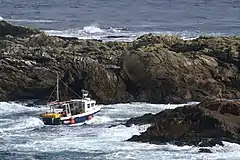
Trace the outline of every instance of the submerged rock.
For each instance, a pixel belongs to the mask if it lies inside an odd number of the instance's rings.
[[[0,100],[39,99],[47,99],[55,84],[56,72],[59,72],[60,78],[70,86],[76,93],[80,93],[80,89],[87,89],[95,100],[101,103],[115,103],[122,102],[141,101],[155,103],[181,103],[189,101],[201,101],[208,97],[215,98],[236,98],[240,97],[240,81],[239,62],[237,58],[237,53],[239,53],[240,37],[203,37],[193,40],[185,41],[174,36],[158,36],[150,34],[142,36],[132,42],[103,42],[99,40],[80,40],[76,38],[68,38],[52,36],[48,36],[38,30],[25,27],[11,25],[4,21],[0,21]]]
[[[174,109],[165,110],[152,116],[152,120],[145,116],[135,118],[137,121],[133,118],[126,123],[128,126],[132,121],[132,124],[149,124],[150,121],[151,126],[144,132],[139,135],[135,135],[127,141],[133,141],[146,142],[158,144],[170,143],[182,146],[183,145],[192,145],[204,147],[211,147],[215,145],[219,145],[223,146],[222,141],[227,141],[240,144],[240,105],[240,101],[235,101],[219,100],[213,99],[215,100],[207,100],[197,105],[193,105],[181,107]]]
[[[213,152],[209,149],[205,148],[200,148],[198,152],[199,153],[211,153]]]
[[[211,138],[202,140],[199,144],[200,147],[211,147],[217,145],[224,146],[223,142],[222,142],[221,138],[217,138],[219,137],[215,138]]]

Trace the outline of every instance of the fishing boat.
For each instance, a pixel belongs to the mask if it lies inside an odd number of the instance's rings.
[[[59,77],[57,73],[57,84],[55,88],[56,91],[57,89],[56,100],[48,103],[47,104],[48,107],[49,105],[50,111],[45,113],[41,113],[40,116],[45,125],[70,125],[79,123],[83,123],[93,118],[94,114],[95,114],[101,110],[100,106],[96,105],[96,101],[88,97],[88,91],[84,90],[80,90],[82,91],[82,97],[79,96],[73,91],[79,98],[77,99],[71,99],[63,101],[60,100],[59,91],[59,81],[61,81],[64,85],[68,87],[63,81],[59,80]]]

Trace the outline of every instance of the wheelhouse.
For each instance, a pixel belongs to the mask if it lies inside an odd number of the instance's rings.
[[[89,98],[85,98],[83,99],[75,99],[68,101],[52,104],[50,104],[50,112],[53,112],[61,114],[64,116],[69,116],[79,114],[85,113],[90,111],[94,109],[96,104],[96,101]]]

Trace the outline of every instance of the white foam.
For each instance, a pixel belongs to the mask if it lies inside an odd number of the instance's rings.
[[[210,154],[206,153],[196,153],[199,151],[199,147],[189,146],[182,146],[182,147],[169,144],[163,145],[157,145],[145,143],[129,142],[124,141],[135,135],[138,135],[147,129],[148,125],[139,126],[135,125],[128,127],[121,125],[114,127],[108,128],[107,125],[101,125],[109,122],[111,123],[120,118],[128,118],[145,114],[151,112],[155,113],[165,109],[172,109],[186,105],[186,104],[177,105],[171,104],[164,105],[162,104],[134,103],[127,104],[104,105],[102,111],[97,114],[92,120],[90,120],[88,125],[70,127],[64,126],[45,126],[42,131],[25,132],[21,132],[44,126],[38,118],[23,116],[16,120],[7,119],[0,121],[0,123],[6,124],[6,128],[4,125],[0,125],[0,128],[6,129],[1,133],[4,133],[3,139],[7,141],[7,145],[0,145],[0,150],[5,151],[37,153],[42,152],[52,153],[59,152],[83,152],[92,155],[98,153],[104,153],[98,155],[98,159],[137,159],[141,160],[150,159],[154,160],[163,159],[240,159],[240,145],[224,142],[224,147],[220,146],[216,146],[209,148],[213,153]],[[22,137],[24,137],[24,143],[17,140]],[[188,104],[197,103],[198,102],[192,102]]]
[[[125,104],[121,104],[107,105],[104,106],[99,114],[107,115],[111,117],[109,118],[113,118],[117,120],[120,119],[128,119],[132,117],[140,116],[147,113],[157,113],[163,110],[168,109],[173,109],[177,107],[182,107],[190,104],[158,104],[140,103],[129,103]],[[192,104],[198,103],[196,102],[192,102],[194,103],[189,103]]]
[[[0,21],[4,20],[4,18],[0,16]]]
[[[140,135],[140,133],[139,126],[134,126],[134,125],[130,127],[128,127],[121,125],[117,125],[119,126],[104,129],[104,132],[100,132],[98,136],[99,138],[103,138],[107,139],[110,138],[112,138],[108,140],[112,141],[123,141],[130,138],[134,135]]]
[[[114,120],[109,117],[105,116],[95,116],[90,120],[86,121],[86,124],[92,125],[103,124],[109,122]]]
[[[50,35],[56,36],[71,37],[76,37],[80,39],[97,39],[105,41],[123,41],[130,42],[141,36],[145,34],[147,34],[150,32],[137,32],[121,31],[120,29],[112,28],[106,29],[102,29],[98,27],[94,26],[87,26],[82,29],[72,29],[60,31],[56,30],[45,30],[46,33]],[[201,34],[197,34],[181,32],[155,32],[155,31],[150,33],[157,35],[175,35],[185,40],[189,40],[198,38]]]
[[[139,134],[138,130],[134,127],[128,128],[124,126],[116,126],[118,127],[108,128],[89,128],[85,129],[81,128],[79,130],[75,127],[76,128],[68,127],[72,129],[71,131],[65,129],[64,133],[60,133],[65,136],[58,136],[58,133],[50,133],[48,134],[48,138],[44,139],[37,139],[33,142],[22,144],[15,145],[16,149],[20,151],[29,151],[34,150],[44,152],[48,152],[73,151],[77,151],[94,152],[97,150],[113,151],[117,149],[119,149],[123,147],[130,148],[127,146],[122,146],[118,144],[125,140],[129,138],[134,134]]]
[[[113,28],[111,27],[107,30],[114,33],[118,33],[122,32],[122,29],[120,28]]]
[[[223,33],[207,33],[199,31],[186,31],[188,30],[182,31],[166,31],[152,30],[151,32],[145,31],[143,31],[145,26],[154,26],[152,25],[140,25],[138,29],[138,31],[133,31],[120,28],[108,27],[102,28],[97,25],[98,24],[93,24],[93,25],[82,27],[84,28],[79,28],[69,29],[61,31],[53,30],[46,30],[45,32],[50,35],[60,36],[67,37],[76,37],[80,39],[97,39],[105,41],[125,41],[130,42],[143,35],[151,33],[155,35],[172,35],[177,36],[182,39],[185,40],[192,40],[197,38],[200,36],[220,36],[225,34]],[[137,27],[135,26],[131,26],[135,28]]]
[[[0,102],[0,116],[3,115],[4,115],[4,116],[13,114],[17,113],[21,113],[33,111],[38,111],[43,110],[43,108],[29,107],[24,106],[20,104],[12,102],[8,103],[9,102]]]
[[[3,125],[10,123],[14,122],[13,121],[12,119],[0,119],[0,126]]]
[[[13,131],[26,130],[42,127],[44,125],[42,121],[38,118],[32,117],[22,117],[16,120],[12,121],[6,125],[5,125],[4,129],[3,127],[1,127],[1,131],[4,132],[9,131]]]
[[[55,36],[70,37],[75,37],[81,39],[101,39],[100,36],[88,34],[89,33],[85,32],[81,29],[70,29],[68,30],[59,31],[57,30],[45,30],[44,32],[48,34],[48,35]]]
[[[89,25],[91,26],[86,26],[82,28],[78,28],[63,30],[62,31],[58,30],[45,30],[46,33],[50,35],[60,36],[73,37],[78,37],[86,39],[86,38],[90,39],[94,38],[93,36],[94,34],[97,35],[104,33],[108,34],[107,33],[107,30],[102,29],[98,27],[96,26],[98,25]],[[111,29],[108,29],[113,31],[112,27]],[[117,31],[117,30],[118,29],[114,30]]]
[[[145,143],[129,142],[124,141],[129,138],[135,134],[140,134],[136,126],[130,127],[120,126],[108,128],[93,128],[89,129],[80,128],[80,130],[74,129],[76,130],[66,131],[59,136],[58,137],[58,133],[48,133],[48,138],[42,139],[38,139],[33,142],[31,141],[27,143],[14,145],[13,148],[19,151],[26,151],[49,152],[59,152],[68,151],[75,152],[100,153],[104,153],[100,159],[129,159],[126,157],[130,157],[133,159],[150,159],[157,160],[160,156],[162,160],[163,159],[225,159],[234,159],[240,158],[240,146],[235,144],[224,142],[225,147],[217,146],[208,149],[214,152],[210,154],[206,153],[197,153],[200,147],[188,146],[177,146],[169,144],[163,145],[157,145]]]
[[[83,28],[83,31],[86,33],[90,33],[91,34],[96,33],[100,33],[105,32],[100,28],[99,28],[96,26],[87,26]]]

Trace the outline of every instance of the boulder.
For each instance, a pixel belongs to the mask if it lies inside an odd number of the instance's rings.
[[[240,144],[240,116],[239,112],[240,108],[240,101],[233,101],[214,99],[209,99],[197,105],[188,105],[183,107],[179,107],[175,109],[168,109],[156,114],[150,118],[145,116],[135,118],[131,118],[126,124],[128,126],[131,124],[139,125],[146,124],[151,124],[151,126],[144,132],[139,135],[135,135],[127,141],[132,141],[147,142],[151,143],[160,144],[170,143],[182,146],[183,145],[192,145],[204,147],[211,147],[215,145],[219,145],[223,146],[222,141],[227,141]],[[236,112],[231,112],[234,110]]]

